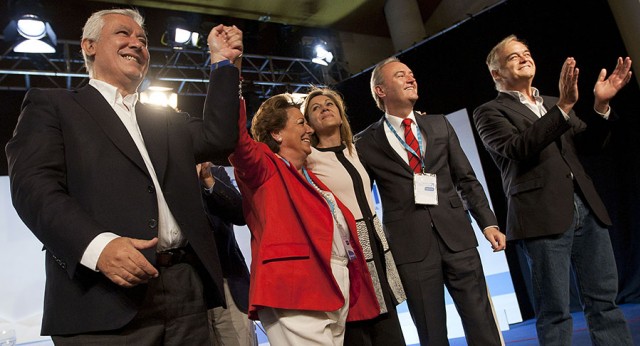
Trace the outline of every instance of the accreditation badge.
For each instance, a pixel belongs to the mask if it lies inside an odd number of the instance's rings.
[[[415,173],[414,176],[414,195],[416,204],[425,205],[438,205],[437,184],[437,179],[436,174],[426,173]]]

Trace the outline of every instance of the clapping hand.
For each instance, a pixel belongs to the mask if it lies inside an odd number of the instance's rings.
[[[605,68],[601,70],[594,87],[595,103],[594,108],[601,113],[606,113],[609,108],[609,102],[617,93],[624,86],[630,81],[632,75],[631,68],[632,60],[628,57],[624,58],[618,57],[617,64],[614,70],[608,78],[605,78],[607,73]]]

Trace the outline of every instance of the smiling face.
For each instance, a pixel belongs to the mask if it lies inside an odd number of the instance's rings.
[[[536,69],[535,63],[527,46],[519,41],[513,40],[505,44],[504,48],[498,53],[497,59],[499,63],[499,69],[491,71],[493,77],[501,86],[502,90],[518,90],[525,86],[530,86],[535,75]]]
[[[338,107],[333,99],[324,95],[318,95],[311,99],[307,108],[308,112],[309,125],[314,129],[316,135],[329,134],[339,131],[343,121]]]
[[[303,162],[311,152],[311,135],[313,134],[313,130],[307,123],[303,115],[299,109],[295,107],[289,107],[287,110],[287,121],[284,128],[280,130],[272,132],[271,134],[276,141],[280,143],[279,155],[290,161],[297,162]]]
[[[418,86],[412,71],[405,64],[398,61],[393,61],[383,66],[380,71],[382,76],[383,82],[375,87],[375,91],[380,98],[384,101],[384,104],[387,109],[393,109],[397,107],[412,107],[418,99]]]
[[[146,75],[149,65],[149,55],[146,35],[143,29],[130,17],[119,14],[108,14],[103,17],[104,23],[98,40],[83,39],[82,47],[86,54],[93,59],[93,77],[117,87],[121,92],[134,93]]]

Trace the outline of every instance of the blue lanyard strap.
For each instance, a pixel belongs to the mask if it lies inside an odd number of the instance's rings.
[[[322,191],[313,181],[310,177],[305,167],[302,167],[302,172],[309,184],[313,186],[318,192],[326,201],[330,208],[334,223],[334,227],[338,227],[338,232],[343,243],[344,249],[350,261],[356,260],[356,254],[354,249],[351,244],[349,231],[344,229],[343,225],[338,221],[338,217],[336,214],[336,207],[334,203],[328,195],[333,193],[326,191]]]
[[[386,124],[398,140],[408,152],[412,155],[416,157],[420,160],[422,172],[425,173],[425,165],[423,156],[416,152],[406,143],[404,139],[399,136],[397,132],[394,128],[389,121],[385,115],[384,119]],[[416,137],[419,144],[419,148],[422,148],[422,139],[421,132],[416,124],[417,131],[416,132]]]
[[[329,206],[332,214],[335,219],[335,207],[333,202],[322,193],[320,189],[313,181],[310,177],[306,169],[303,166],[302,170],[303,174],[310,185],[312,185],[325,200]]]

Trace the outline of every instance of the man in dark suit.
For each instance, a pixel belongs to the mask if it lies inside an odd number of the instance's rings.
[[[479,255],[476,249],[478,245],[461,197],[495,251],[504,250],[506,237],[499,231],[495,217],[489,206],[485,193],[461,147],[453,129],[444,116],[414,112],[413,107],[418,97],[417,83],[411,70],[396,58],[389,58],[377,65],[372,72],[371,90],[379,108],[386,113],[381,119],[356,136],[356,147],[363,164],[377,185],[382,199],[383,223],[390,236],[389,241],[407,296],[408,306],[417,329],[421,345],[448,345],[444,297],[444,284],[448,288],[462,319],[468,343],[472,345],[501,345],[501,336],[490,302]]]
[[[209,345],[204,289],[214,298],[208,305],[224,305],[221,272],[212,231],[202,210],[200,190],[195,168],[196,162],[225,160],[236,142],[222,142],[220,133],[237,135],[236,124],[228,119],[238,116],[239,108],[238,92],[239,74],[231,62],[242,54],[242,33],[235,27],[216,26],[208,36],[212,65],[209,89],[204,109],[204,121],[172,110],[146,106],[137,102],[137,89],[149,68],[149,55],[142,16],[130,8],[95,12],[84,26],[81,46],[90,77],[90,84],[78,90],[54,90],[32,89],[27,93],[13,138],[6,145],[13,203],[20,217],[42,243],[46,251],[46,281],[42,335],[52,335],[55,343],[63,345],[124,344],[149,345],[170,344]]]
[[[203,197],[205,212],[214,229],[214,233],[224,279],[224,291],[227,308],[216,307],[208,311],[212,342],[214,346],[257,346],[257,338],[254,324],[248,317],[248,307],[250,276],[244,257],[235,238],[234,225],[245,226],[246,222],[243,213],[242,198],[238,190],[234,187],[228,174],[223,166],[214,165],[209,162],[198,164],[197,168],[203,188]]]
[[[603,130],[614,117],[608,103],[631,78],[631,60],[619,58],[614,72],[606,79],[606,70],[602,70],[595,85],[594,123],[588,127],[572,110],[578,99],[578,71],[574,58],[568,58],[563,65],[560,77],[560,98],[542,96],[532,85],[536,67],[528,47],[512,34],[494,47],[487,57],[487,64],[499,93],[497,98],[477,108],[474,112],[474,120],[482,141],[502,173],[503,188],[508,201],[507,240],[520,240],[531,265],[538,337],[541,345],[571,345],[572,323],[569,306],[570,280],[570,268],[573,263],[583,301],[584,310],[593,343],[597,345],[631,345],[632,341],[624,317],[615,304],[617,289],[617,273],[612,248],[606,226],[611,225],[611,221],[603,204],[577,156],[580,149],[602,145],[609,132]]]

